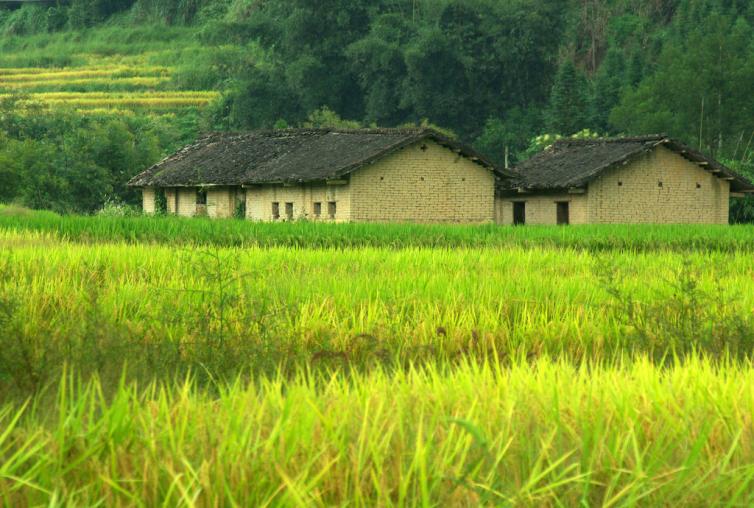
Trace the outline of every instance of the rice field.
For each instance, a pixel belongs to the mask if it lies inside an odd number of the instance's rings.
[[[175,112],[187,108],[203,108],[219,96],[219,92],[204,90],[177,90],[170,77],[174,69],[168,66],[148,64],[146,55],[141,59],[132,57],[125,61],[109,58],[86,56],[82,65],[55,68],[49,67],[0,67],[0,99],[19,95],[22,103],[41,104],[54,108],[70,108],[85,113],[90,110],[110,112],[114,114],[124,111],[143,111],[163,113]]]
[[[152,218],[64,217],[3,207],[0,212],[0,498],[5,505],[366,506],[748,506],[754,503],[754,263],[751,227],[640,227],[537,228],[383,225],[280,224]]]
[[[717,366],[698,359],[662,370],[647,360],[605,368],[543,360],[509,365],[465,363],[451,370],[434,367],[390,373],[381,370],[337,376],[312,376],[303,371],[288,377],[274,376],[258,382],[235,382],[208,393],[191,380],[138,387],[124,382],[108,397],[99,381],[83,383],[66,376],[56,391],[53,409],[39,400],[0,410],[0,497],[6,505],[209,506],[748,506],[754,503],[754,457],[752,415],[754,411],[754,369],[750,364]]]
[[[595,252],[606,251],[652,252],[656,251],[754,253],[754,225],[722,226],[676,225],[661,226],[615,225],[563,227],[531,227],[519,228],[490,225],[470,226],[399,224],[337,224],[301,221],[271,224],[237,219],[217,220],[168,216],[146,217],[61,216],[51,212],[30,210],[20,207],[0,205],[0,229],[44,233],[65,240],[88,243],[126,242],[133,244],[166,244],[184,246],[329,248],[336,249],[370,247],[400,249],[409,247],[424,248],[481,248],[522,247],[565,248]]]

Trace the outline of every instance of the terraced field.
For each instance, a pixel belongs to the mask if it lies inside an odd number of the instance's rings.
[[[187,108],[203,108],[219,96],[219,92],[206,90],[179,90],[171,78],[173,67],[147,64],[146,54],[123,59],[88,56],[84,58],[85,64],[76,66],[55,68],[35,67],[12,67],[0,68],[0,98],[20,97],[21,103],[46,105],[52,108],[70,108],[85,113],[122,113],[132,111],[145,111],[159,113],[172,113]]]

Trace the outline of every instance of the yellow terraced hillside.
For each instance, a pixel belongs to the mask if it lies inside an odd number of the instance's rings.
[[[172,68],[166,66],[150,65],[130,57],[126,62],[119,62],[111,58],[101,58],[89,56],[85,65],[57,68],[32,67],[24,68],[0,68],[0,99],[17,98],[24,104],[42,104],[54,109],[68,108],[84,113],[102,113],[126,114],[130,111],[146,111],[161,114],[171,114],[187,108],[202,108],[217,98],[219,92],[203,90],[176,90],[171,78]]]

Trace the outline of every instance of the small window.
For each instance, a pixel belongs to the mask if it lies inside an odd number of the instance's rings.
[[[618,181],[618,186],[622,186],[623,184],[623,182],[622,181]]]
[[[294,213],[293,204],[292,202],[286,202],[285,205],[285,209],[286,217],[288,220],[292,220],[293,218]]]
[[[569,202],[556,202],[556,217],[558,225],[568,225],[570,221],[569,220]]]
[[[206,190],[202,189],[198,189],[196,195],[196,204],[199,205],[206,205],[207,203],[207,194]]]
[[[525,225],[525,202],[513,202],[513,225]]]
[[[658,187],[662,188],[663,186],[663,182],[661,181],[658,182]]]
[[[313,207],[314,218],[320,218],[321,216],[322,207],[322,203],[320,202],[314,202]]]
[[[280,217],[280,211],[279,202],[273,202],[272,205],[272,216],[273,220],[278,220]]]
[[[696,188],[699,189],[701,188],[701,184],[700,183],[696,183]]]
[[[335,219],[337,210],[336,203],[337,202],[331,201],[329,202],[328,203],[328,214],[330,219]]]

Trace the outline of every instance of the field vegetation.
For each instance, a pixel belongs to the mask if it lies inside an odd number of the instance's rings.
[[[176,506],[480,506],[749,506],[753,501],[752,415],[754,411],[754,368],[750,364],[716,365],[698,359],[664,369],[642,360],[607,368],[540,359],[512,364],[464,362],[450,370],[436,365],[392,373],[379,368],[369,372],[319,376],[303,370],[291,376],[274,375],[258,382],[239,381],[208,391],[190,380],[138,387],[124,382],[113,392],[98,381],[84,383],[67,374],[54,394],[54,410],[37,398],[25,405],[0,409],[0,453],[7,457],[0,466],[0,498],[8,505],[71,504],[81,505]]]
[[[611,135],[665,132],[754,178],[751,118],[754,76],[754,11],[749,3],[724,0],[613,0],[602,2],[457,0],[167,0],[71,0],[50,6],[0,7],[0,318],[0,504],[11,506],[754,506],[754,231],[751,226],[640,226],[532,227],[324,224],[305,222],[277,224],[138,216],[139,195],[124,186],[132,176],[209,129],[436,124],[497,162],[520,161],[545,147],[538,141],[582,132]],[[754,222],[754,200],[734,199],[731,221]]]
[[[171,78],[174,67],[140,63],[137,58],[129,59],[130,64],[104,64],[101,58],[89,57],[90,65],[70,66],[58,68],[40,67],[0,68],[0,99],[18,97],[22,103],[40,104],[55,108],[83,109],[88,108],[117,108],[121,110],[144,110],[176,113],[188,107],[200,108],[206,106],[219,97],[219,92],[211,90],[182,90]]]
[[[412,247],[421,248],[448,248],[557,247],[596,252],[603,251],[653,252],[657,251],[746,253],[754,251],[754,228],[748,225],[725,227],[697,225],[613,225],[581,226],[574,228],[544,227],[506,228],[493,225],[480,225],[342,224],[302,221],[275,224],[242,220],[216,220],[167,216],[145,217],[135,208],[117,207],[112,213],[93,216],[61,215],[46,211],[34,211],[21,207],[0,205],[0,228],[10,231],[43,233],[54,238],[83,243],[167,244],[192,248],[196,246],[213,247],[281,247],[342,249],[346,248],[369,247],[396,249]]]
[[[749,250],[751,228],[698,227],[685,232],[678,228],[521,228],[247,223],[156,218],[74,218],[4,208],[0,216],[0,496],[5,504],[242,505],[495,505],[552,506],[577,504],[623,506],[750,504],[754,471],[751,415],[754,408],[754,264]],[[187,243],[185,233],[207,238]],[[140,225],[151,237],[135,234]]]

